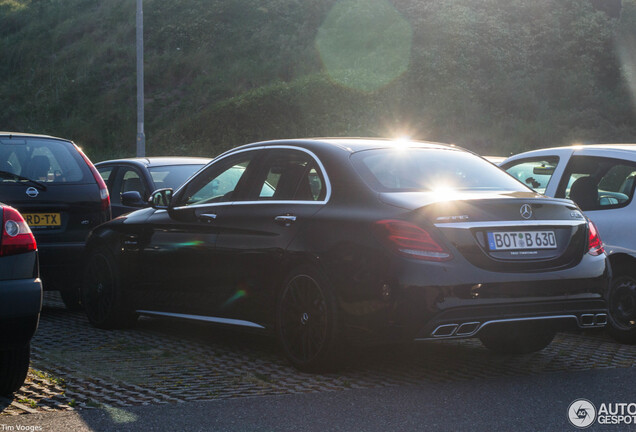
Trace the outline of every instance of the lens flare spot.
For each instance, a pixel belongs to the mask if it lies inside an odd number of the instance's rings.
[[[236,292],[236,293],[226,300],[224,304],[223,303],[222,308],[225,308],[231,305],[240,299],[247,296],[247,292],[245,290],[241,289]]]
[[[436,201],[451,201],[457,199],[459,195],[457,190],[454,186],[447,184],[441,183],[435,185],[431,188],[431,192],[434,197]]]
[[[367,92],[373,92],[387,85],[406,72],[409,66],[413,32],[411,26],[387,0],[341,0],[334,5],[318,32],[315,44],[322,60],[326,72],[333,81],[343,86]]]

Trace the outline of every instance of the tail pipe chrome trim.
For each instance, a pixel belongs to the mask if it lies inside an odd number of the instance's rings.
[[[604,313],[600,313],[596,314],[581,314],[580,319],[579,325],[582,327],[594,327],[605,326],[607,323],[607,315]]]
[[[419,337],[414,340],[418,341],[422,340],[453,339],[466,338],[474,336],[485,327],[491,325],[496,324],[520,322],[535,321],[560,320],[574,320],[579,328],[591,328],[602,327],[607,324],[607,315],[604,313],[596,313],[592,314],[568,315],[539,316],[535,317],[511,318],[490,320],[482,322],[477,321],[443,324],[438,326],[431,332],[429,337]]]

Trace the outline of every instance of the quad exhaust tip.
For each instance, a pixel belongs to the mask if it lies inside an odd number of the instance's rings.
[[[573,315],[557,316],[534,317],[528,318],[493,320],[482,322],[474,321],[462,323],[453,323],[440,325],[433,330],[430,337],[435,338],[456,338],[469,337],[474,335],[485,326],[497,323],[521,321],[541,321],[551,319],[576,319],[580,328],[593,328],[607,326],[607,314],[603,313],[597,313],[595,314],[582,314],[578,316]]]
[[[458,324],[451,324],[441,325],[436,328],[431,334],[434,338],[453,337],[467,337],[472,335],[476,333],[481,327],[481,322],[469,322]]]
[[[596,327],[605,326],[607,323],[607,315],[603,313],[597,314],[582,314],[580,317],[580,323],[581,327]]]

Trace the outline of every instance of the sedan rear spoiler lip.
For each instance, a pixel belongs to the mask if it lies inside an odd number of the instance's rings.
[[[472,229],[489,228],[514,227],[543,227],[548,226],[573,227],[583,225],[587,222],[583,219],[570,221],[564,220],[529,220],[507,221],[487,221],[465,222],[436,223],[435,226],[439,228]]]

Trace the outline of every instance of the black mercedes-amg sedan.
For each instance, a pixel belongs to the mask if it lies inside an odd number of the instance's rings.
[[[479,156],[455,147],[432,143],[363,139],[299,139],[255,143],[237,148],[220,155],[177,190],[161,189],[151,194],[152,208],[136,211],[95,228],[87,241],[88,263],[82,293],[88,319],[100,329],[131,325],[141,315],[190,319],[276,334],[289,361],[300,370],[317,371],[334,366],[347,345],[478,337],[486,347],[505,353],[526,353],[546,348],[558,330],[605,326],[606,322],[606,292],[610,272],[602,243],[594,227],[572,201],[541,196]]]

